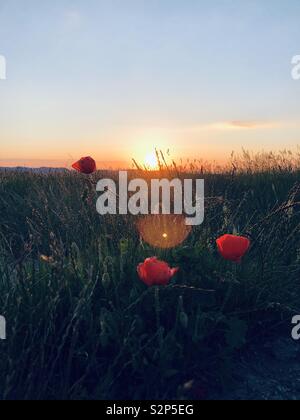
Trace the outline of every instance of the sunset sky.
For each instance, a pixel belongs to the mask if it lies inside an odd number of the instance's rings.
[[[156,147],[165,150],[169,149],[175,159],[191,157],[221,160],[243,147],[251,150],[292,148],[300,144],[300,82],[291,78],[291,57],[300,54],[300,0],[263,0],[66,0],[0,0],[0,54],[7,59],[7,80],[0,80],[0,166],[69,166],[73,160],[85,155],[92,155],[101,164],[122,166],[133,157],[142,162]]]

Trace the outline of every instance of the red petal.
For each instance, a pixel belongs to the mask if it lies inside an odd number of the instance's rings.
[[[232,235],[224,235],[216,241],[220,253],[224,259],[238,263],[240,263],[245,254],[247,253],[250,247],[251,243],[248,238]]]
[[[178,272],[179,268],[171,269],[167,263],[159,260],[155,257],[153,257],[146,259],[144,263],[139,265],[137,269],[140,279],[149,286],[157,285],[161,285],[163,286],[168,284],[173,276]]]
[[[72,163],[72,168],[78,171],[80,171],[80,161],[77,162],[73,164]]]
[[[96,163],[93,158],[89,157],[83,157],[85,158],[81,158],[79,161],[72,165],[72,167],[78,171],[78,172],[89,175],[96,171],[97,167],[96,168]]]
[[[175,268],[171,269],[171,275],[172,277],[177,274],[180,269],[178,266],[177,268]]]

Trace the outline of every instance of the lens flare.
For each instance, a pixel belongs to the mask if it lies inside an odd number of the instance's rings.
[[[186,225],[186,218],[182,215],[149,215],[138,220],[137,227],[141,237],[144,241],[155,248],[168,249],[176,247],[185,241],[191,232],[192,228]]]

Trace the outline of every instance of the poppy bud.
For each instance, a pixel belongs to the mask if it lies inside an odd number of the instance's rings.
[[[185,329],[189,328],[188,327],[189,322],[189,318],[187,314],[185,312],[181,312],[180,315],[180,320],[181,326]]]
[[[102,279],[102,284],[104,288],[104,289],[108,289],[109,288],[111,284],[111,280],[109,275],[108,273],[104,273]]]

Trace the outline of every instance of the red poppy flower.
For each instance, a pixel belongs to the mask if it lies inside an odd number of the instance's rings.
[[[240,263],[243,257],[245,256],[249,249],[251,244],[249,238],[232,235],[224,235],[217,240],[217,245],[220,253],[224,259],[238,263]]]
[[[83,157],[77,162],[72,165],[73,169],[74,169],[83,174],[90,174],[94,173],[97,169],[96,167],[96,163],[93,158],[89,157]]]
[[[152,257],[145,260],[145,262],[139,265],[137,269],[140,279],[148,286],[161,285],[165,286],[169,283],[172,278],[179,270],[179,268],[171,268],[166,262],[158,260],[156,257]]]

